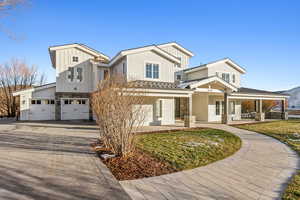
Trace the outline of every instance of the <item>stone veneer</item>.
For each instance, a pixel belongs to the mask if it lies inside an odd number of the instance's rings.
[[[78,93],[60,92],[56,92],[55,95],[55,120],[61,120],[61,99],[64,98],[88,98],[89,100],[89,120],[93,120],[93,117],[91,103],[91,94],[89,93]]]

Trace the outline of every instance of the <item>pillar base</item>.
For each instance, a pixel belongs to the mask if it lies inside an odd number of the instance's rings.
[[[222,114],[222,124],[229,124],[231,120],[231,119],[230,115],[228,115]]]
[[[184,127],[193,127],[195,123],[195,116],[193,116],[185,115],[184,118]]]
[[[255,116],[255,120],[258,121],[265,121],[265,113],[256,113]]]
[[[281,119],[284,120],[288,120],[288,112],[282,112],[281,115]]]

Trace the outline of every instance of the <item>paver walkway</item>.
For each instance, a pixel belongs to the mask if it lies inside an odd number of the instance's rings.
[[[39,130],[34,132],[28,131],[17,131],[13,130],[5,131],[2,128],[9,129],[13,127],[0,125],[0,200],[31,200],[35,199],[42,200],[113,200],[131,199],[128,195],[109,171],[100,161],[91,150],[89,145],[98,136],[94,133],[83,133],[71,131],[62,131],[56,128],[50,131]]]
[[[231,132],[239,136],[242,140],[243,144],[241,149],[232,156],[220,161],[210,164],[206,166],[171,174],[148,178],[130,181],[122,181],[121,184],[133,199],[170,199],[174,200],[191,199],[228,199],[232,200],[255,199],[259,200],[272,199],[279,199],[286,186],[288,180],[298,167],[298,157],[290,148],[274,139],[254,132],[243,130],[224,125],[213,124],[201,125],[202,126],[221,129]]]

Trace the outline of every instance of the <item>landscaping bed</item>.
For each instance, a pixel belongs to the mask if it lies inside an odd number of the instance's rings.
[[[260,123],[254,124],[234,125],[235,127],[253,131],[267,135],[277,139],[284,143],[288,145],[300,155],[300,120],[288,120],[286,121],[280,121]],[[284,194],[283,197],[284,200],[299,200],[300,198],[300,171],[299,169],[296,175],[295,175],[291,181],[286,189]]]
[[[122,158],[118,157],[106,159],[102,159],[107,166],[118,180],[130,180],[134,179],[161,175],[183,170],[190,169],[208,164],[225,158],[231,155],[241,148],[241,141],[239,137],[225,131],[205,128],[199,129],[187,129],[178,131],[142,134],[136,136],[135,140],[136,146],[136,151],[126,158]],[[98,151],[100,154],[104,152]]]

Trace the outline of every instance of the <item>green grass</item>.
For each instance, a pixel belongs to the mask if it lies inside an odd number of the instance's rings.
[[[151,134],[139,135],[136,142],[138,148],[161,160],[166,161],[178,170],[192,169],[193,168],[205,165],[229,156],[236,152],[241,146],[241,142],[240,138],[230,133],[221,130],[209,129],[194,129],[192,130],[184,130],[175,132]]]
[[[261,123],[254,124],[240,125],[236,126],[236,127],[264,134],[275,138],[287,144],[293,149],[300,155],[300,120],[288,120],[286,121],[280,121]],[[283,197],[284,200],[299,200],[300,198],[300,171],[299,169],[296,175],[295,175],[291,181],[286,189],[284,194]],[[299,136],[298,136],[293,133],[299,133]]]

